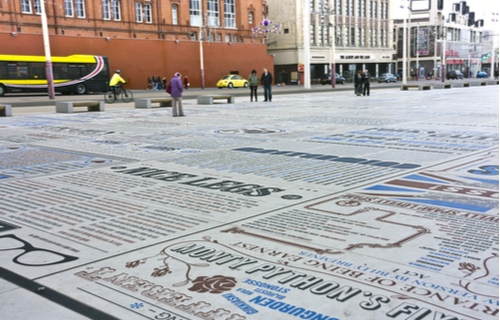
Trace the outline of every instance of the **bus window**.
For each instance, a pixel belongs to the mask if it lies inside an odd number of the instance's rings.
[[[80,70],[80,77],[82,77],[86,76],[89,72],[87,68],[87,65],[85,64],[81,64],[83,65],[78,65],[78,66]]]
[[[79,79],[80,77],[80,71],[77,65],[74,65],[70,64],[69,66],[68,64],[69,75],[69,79],[73,80],[75,79]]]
[[[45,67],[45,63],[41,62],[38,62],[34,63],[29,63],[29,78],[32,79],[46,79]]]
[[[28,67],[26,62],[8,62],[8,75],[9,79],[27,79],[28,75]]]
[[[62,63],[54,63],[53,65],[53,69],[54,79],[59,80],[67,79],[69,78],[68,73],[68,64]]]
[[[8,75],[7,68],[7,62],[0,62],[0,79],[7,79]]]

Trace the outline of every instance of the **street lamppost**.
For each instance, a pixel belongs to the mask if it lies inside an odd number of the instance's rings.
[[[46,70],[47,86],[49,98],[51,100],[55,99],[53,76],[50,47],[49,38],[47,19],[45,9],[45,5],[44,0],[40,0],[41,12],[41,19],[43,36],[44,46],[46,58]]]
[[[493,34],[491,35],[492,41],[491,39],[492,44],[491,63],[491,71],[490,78],[494,80],[495,78],[495,52],[496,54],[495,45],[494,36]],[[498,18],[499,13],[497,12],[492,12],[492,20],[493,28],[494,32],[498,32],[497,28]],[[498,37],[498,33],[496,36]],[[500,44],[500,39],[499,42]]]
[[[420,69],[419,62],[419,56],[420,52],[419,47],[419,40],[420,36],[419,31],[419,23],[417,23],[416,36],[416,73],[416,79],[418,82]]]
[[[303,55],[304,63],[304,89],[311,89],[310,76],[310,16],[308,2],[307,0],[303,0],[303,38],[304,46],[303,51],[304,51]]]
[[[403,67],[402,65],[403,71],[403,77],[402,81],[403,85],[407,85],[407,19],[409,14],[408,7],[404,2],[403,2],[400,7],[405,10],[405,14],[403,20]]]

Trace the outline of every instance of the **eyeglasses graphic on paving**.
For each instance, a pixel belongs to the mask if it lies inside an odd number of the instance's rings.
[[[62,254],[62,253],[46,249],[35,247],[28,242],[20,238],[13,234],[9,234],[0,236],[0,254],[2,251],[19,250],[25,251],[14,257],[12,261],[17,264],[27,266],[46,266],[69,262],[79,259],[78,257]]]

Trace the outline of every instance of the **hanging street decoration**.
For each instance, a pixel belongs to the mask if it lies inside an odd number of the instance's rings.
[[[253,37],[262,36],[264,36],[270,33],[281,34],[281,28],[279,24],[275,24],[271,21],[266,19],[260,23],[258,27],[255,27],[252,29]]]

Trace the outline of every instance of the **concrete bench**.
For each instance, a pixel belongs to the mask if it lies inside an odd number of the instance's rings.
[[[453,83],[453,88],[462,88],[464,87],[464,83]]]
[[[410,89],[411,88],[417,88],[419,91],[424,90],[431,90],[431,86],[429,85],[402,85],[401,87],[401,91],[406,91]]]
[[[159,107],[172,107],[172,98],[141,98],[135,100],[135,108],[145,108],[149,109],[152,108],[152,104],[157,103],[159,103]]]
[[[463,83],[463,86],[466,87],[470,87],[470,83],[466,82],[468,83]]]
[[[94,112],[100,112],[105,110],[104,105],[104,101],[80,101],[76,102],[56,102],[56,113],[73,113],[73,109],[76,107],[86,107],[89,112],[93,111]]]
[[[234,95],[204,95],[200,96],[197,96],[197,104],[213,104],[213,101],[216,100],[227,100],[227,103],[233,103],[235,102],[234,97]]]
[[[431,86],[433,86],[433,89],[450,89],[452,88],[451,84],[447,83],[435,83]]]
[[[12,116],[12,109],[11,105],[0,105],[0,116],[8,117]]]
[[[479,82],[471,82],[470,84],[471,88],[473,86],[481,86],[481,83]]]
[[[498,83],[498,81],[496,80],[488,80],[487,83],[487,85],[497,85]]]

